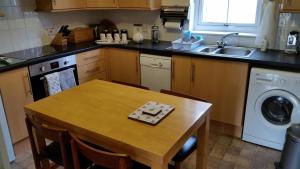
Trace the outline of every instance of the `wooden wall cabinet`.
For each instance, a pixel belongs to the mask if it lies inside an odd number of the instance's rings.
[[[37,10],[44,11],[52,11],[69,10],[77,10],[85,8],[86,4],[86,1],[84,0],[36,0],[37,8]]]
[[[118,0],[118,6],[119,8],[123,8],[132,9],[130,8],[137,9],[152,9],[150,10],[159,9],[161,6],[161,0]]]
[[[95,50],[82,53],[76,55],[77,64],[77,68],[79,81],[80,84],[87,82],[91,80],[97,79],[101,80],[105,80],[107,79],[106,64],[105,58],[103,54],[102,49],[99,49]]]
[[[27,67],[26,68],[22,68],[15,70],[3,73],[0,74],[0,84],[1,94],[7,119],[10,132],[13,144],[26,138],[28,135],[25,122],[25,118],[24,105],[28,104],[33,102],[33,98],[29,81],[29,75]]]
[[[281,12],[300,12],[300,1],[298,0],[281,0]]]
[[[83,10],[96,9],[132,9],[151,10],[160,9],[161,5],[161,0],[36,0],[37,8],[37,10],[42,11],[50,11],[54,12],[59,11]]]
[[[140,68],[139,53],[138,51],[121,49],[120,49],[109,48],[105,49],[105,54],[108,59],[108,70],[109,80],[114,81],[112,80],[133,84],[140,85]]]
[[[117,8],[117,1],[119,0],[86,0],[86,7],[89,8]]]
[[[235,136],[240,136],[242,129],[243,116],[248,74],[248,70],[249,66],[248,63],[237,62],[198,58],[194,58],[183,56],[173,56],[172,59],[173,63],[172,74],[172,90],[184,94],[192,95],[192,96],[209,101],[213,104],[211,119],[216,121],[234,126],[238,129],[239,133]]]

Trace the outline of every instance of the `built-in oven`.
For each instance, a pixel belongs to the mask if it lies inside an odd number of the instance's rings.
[[[46,87],[45,84],[44,79],[45,81],[45,75],[66,70],[68,69],[72,69],[73,71],[76,83],[78,86],[78,78],[76,64],[76,59],[75,55],[70,55],[72,56],[68,56],[48,61],[29,66],[30,81],[31,83],[32,91],[34,100],[36,101],[41,99],[47,97]]]

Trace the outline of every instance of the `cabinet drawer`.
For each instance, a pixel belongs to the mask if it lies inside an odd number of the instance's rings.
[[[95,50],[91,51],[83,53],[77,54],[77,58],[76,56],[77,61],[77,65],[80,66],[95,62],[96,62],[100,60],[105,58],[103,57],[105,56],[101,55],[101,51],[99,50]]]
[[[78,66],[78,77],[81,78],[86,78],[86,77],[94,75],[105,71],[105,65],[104,60],[100,60],[100,61],[88,64],[82,66]]]
[[[79,83],[81,84],[95,79],[104,80],[106,80],[107,79],[106,74],[106,72],[103,72],[93,75],[83,78],[79,78]]]

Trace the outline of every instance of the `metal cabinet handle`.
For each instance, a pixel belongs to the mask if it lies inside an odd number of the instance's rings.
[[[84,62],[85,61],[96,58],[99,56],[95,55],[97,56],[88,57],[84,58]]]
[[[96,67],[96,68],[89,70],[86,71],[86,73],[94,73],[100,70],[100,67]]]
[[[23,79],[24,83],[24,86],[26,94],[27,96],[28,94],[32,96],[33,95],[30,82],[29,75],[27,74],[23,76],[25,77]]]

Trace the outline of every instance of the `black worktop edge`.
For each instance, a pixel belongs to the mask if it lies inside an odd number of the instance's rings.
[[[181,51],[165,49],[171,45],[171,42],[164,41],[157,45],[154,45],[147,41],[143,44],[113,45],[98,45],[93,42],[86,43],[86,45],[81,46],[77,47],[76,45],[69,48],[65,50],[59,51],[56,53],[51,54],[29,60],[22,61],[22,62],[11,65],[0,67],[0,73],[3,72],[23,67],[54,59],[70,55],[73,55],[84,52],[101,48],[109,47],[110,48],[116,48],[132,50],[136,50],[142,53],[153,54],[167,56],[171,57],[173,55],[181,55],[193,57],[208,58],[208,59],[225,60],[231,61],[244,62],[248,63],[252,65],[266,67],[273,67],[277,69],[284,69],[300,71],[300,56],[290,56],[295,58],[294,63],[290,63],[282,61],[278,61],[275,57],[283,58],[288,56],[282,57],[283,53],[282,51],[272,50],[268,52],[264,53],[259,51],[258,49],[254,52],[252,57],[246,58],[239,58],[225,57],[206,55],[195,53],[191,51]],[[13,57],[13,54],[8,54],[7,57]],[[271,55],[275,58],[273,61]]]

